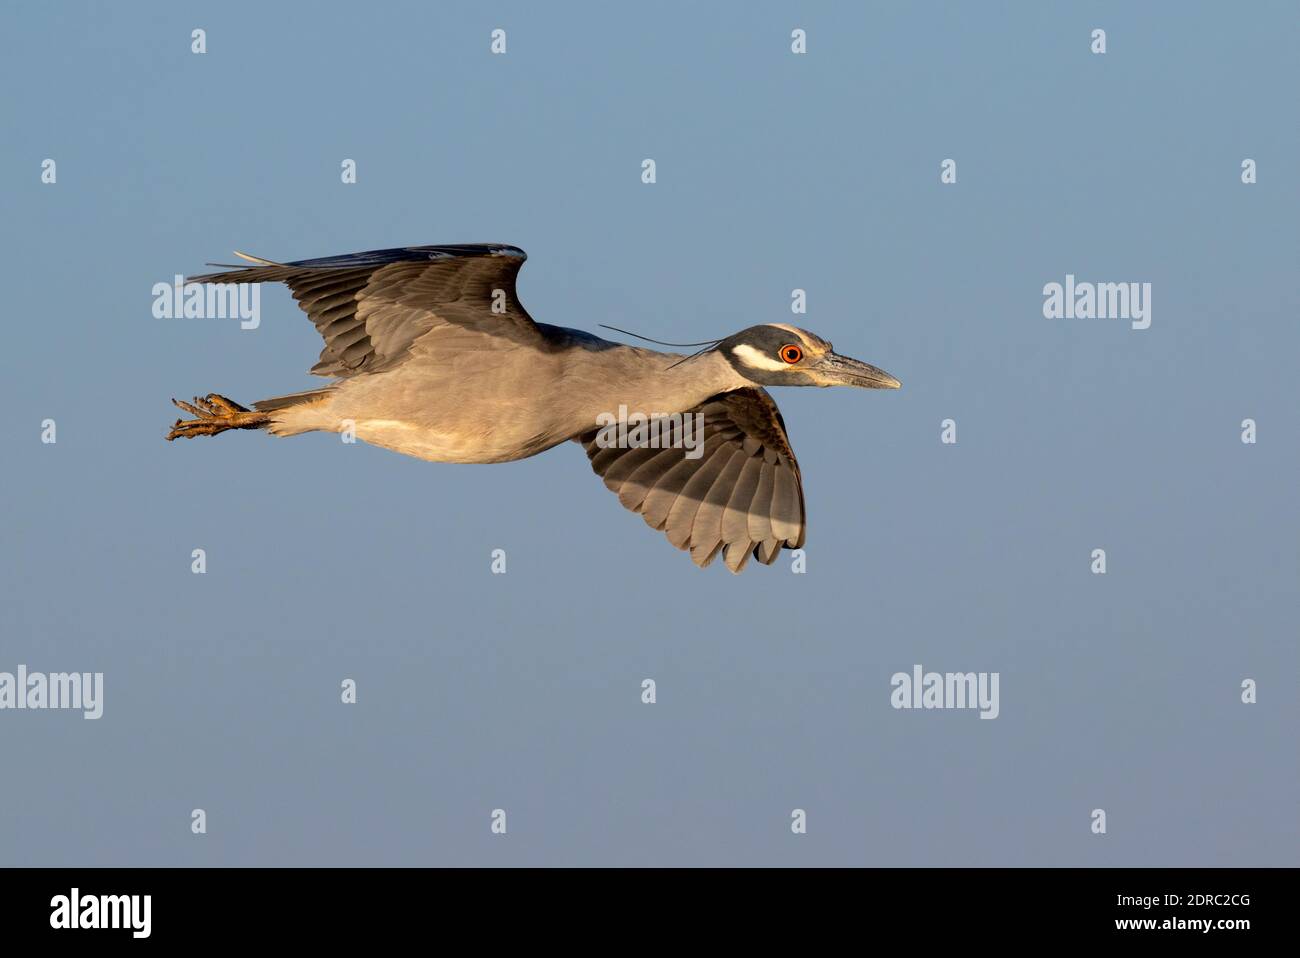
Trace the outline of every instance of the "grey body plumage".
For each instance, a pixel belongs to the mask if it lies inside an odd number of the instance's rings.
[[[695,354],[668,353],[609,341],[589,333],[534,322],[517,299],[514,281],[526,254],[514,247],[498,245],[408,247],[282,264],[246,257],[260,265],[192,278],[191,282],[249,283],[285,282],[326,342],[312,373],[337,379],[324,388],[263,400],[249,410],[218,395],[178,404],[197,418],[174,425],[168,439],[214,434],[231,429],[265,429],[276,435],[348,430],[367,442],[430,461],[491,463],[524,459],[571,439],[583,443],[595,470],[624,503],[704,566],[721,553],[728,568],[739,573],[751,554],[770,564],[783,548],[803,546],[805,525],[801,477],[779,413],[765,385],[849,385],[896,389],[898,382],[875,367],[834,354],[828,342],[784,323],[750,327]],[[647,414],[700,414],[704,425],[702,454],[688,458],[681,447],[613,447],[602,441],[597,418],[621,408]]]

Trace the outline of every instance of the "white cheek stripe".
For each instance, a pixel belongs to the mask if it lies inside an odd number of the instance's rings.
[[[754,368],[772,371],[788,370],[789,365],[779,360],[773,359],[749,345],[741,344],[732,347],[733,354],[739,358],[744,365]]]

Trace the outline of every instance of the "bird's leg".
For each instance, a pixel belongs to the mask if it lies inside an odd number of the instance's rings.
[[[253,411],[218,394],[209,394],[204,398],[194,398],[193,404],[173,399],[173,404],[197,418],[190,420],[177,420],[166,437],[168,441],[178,438],[191,438],[199,436],[214,435],[232,429],[251,429],[264,428],[269,424],[270,418],[268,413]]]

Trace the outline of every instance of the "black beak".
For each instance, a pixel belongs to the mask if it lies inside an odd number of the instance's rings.
[[[844,385],[862,388],[885,389],[896,389],[902,386],[897,379],[880,369],[869,364],[831,352],[813,367],[817,377],[823,380],[825,385]]]

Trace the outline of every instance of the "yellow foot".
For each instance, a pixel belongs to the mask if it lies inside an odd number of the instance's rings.
[[[230,429],[253,429],[265,427],[269,421],[268,413],[253,411],[218,394],[209,394],[202,398],[194,398],[193,404],[172,399],[173,404],[198,418],[190,420],[177,420],[166,437],[168,441],[178,438],[191,438],[199,436],[214,435]]]

